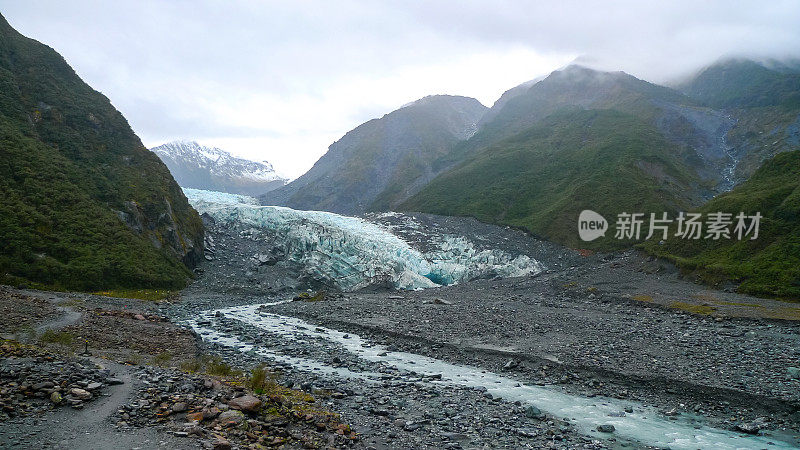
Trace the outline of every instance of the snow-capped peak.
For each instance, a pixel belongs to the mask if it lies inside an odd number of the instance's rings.
[[[281,186],[286,183],[286,179],[277,174],[272,165],[266,161],[258,162],[235,157],[226,151],[215,147],[205,146],[193,141],[180,140],[167,143],[151,149],[155,153],[163,160],[179,183],[185,187],[193,187],[203,189],[214,189],[238,194],[259,195]]]

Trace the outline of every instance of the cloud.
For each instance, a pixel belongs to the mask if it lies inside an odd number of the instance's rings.
[[[216,144],[243,157],[268,160],[294,178],[310,167],[334,140],[364,121],[383,115],[407,102],[429,94],[444,93],[473,96],[489,106],[505,89],[553,70],[578,57],[608,69],[623,70],[652,81],[664,82],[729,54],[774,57],[796,56],[800,47],[800,4],[789,1],[761,2],[500,2],[466,1],[432,2],[307,1],[287,2],[188,0],[131,2],[32,0],[3,3],[2,12],[16,29],[57,49],[87,82],[113,100],[148,146],[178,137]]]

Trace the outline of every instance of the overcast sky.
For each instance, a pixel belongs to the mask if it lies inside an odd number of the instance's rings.
[[[0,11],[19,32],[56,48],[87,83],[108,96],[149,148],[172,139],[189,139],[220,147],[244,158],[271,161],[280,172],[295,178],[312,166],[332,142],[364,121],[378,117],[427,94],[471,95],[489,107],[505,90],[580,58],[603,68],[626,71],[649,81],[664,82],[729,54],[779,58],[800,56],[800,3],[796,1],[605,1],[601,2],[537,1],[283,1],[183,0],[164,1],[0,0]]]

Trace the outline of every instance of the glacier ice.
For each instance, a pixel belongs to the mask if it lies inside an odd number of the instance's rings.
[[[543,268],[541,263],[525,255],[513,255],[497,249],[477,249],[471,241],[463,236],[441,235],[430,235],[430,247],[423,253],[385,227],[361,218],[345,216],[321,211],[303,211],[277,206],[259,206],[257,200],[247,196],[184,188],[184,192],[194,208],[213,217],[216,222],[228,226],[250,227],[256,230],[267,230],[282,245],[286,260],[299,266],[307,277],[334,285],[341,290],[350,291],[376,284],[390,285],[398,289],[417,289],[453,284],[477,278],[523,276],[540,272]]]

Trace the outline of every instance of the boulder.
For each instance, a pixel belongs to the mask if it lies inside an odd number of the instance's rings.
[[[251,412],[253,413],[258,412],[262,404],[261,400],[255,396],[249,395],[244,395],[244,396],[233,399],[228,404],[231,408],[247,412]]]
[[[81,400],[87,400],[92,398],[92,394],[89,392],[83,389],[78,388],[74,388],[70,390],[70,394],[74,397]]]
[[[237,424],[242,422],[245,418],[244,414],[240,411],[236,410],[229,410],[221,413],[218,417],[219,422],[224,424],[231,423],[235,423]]]

